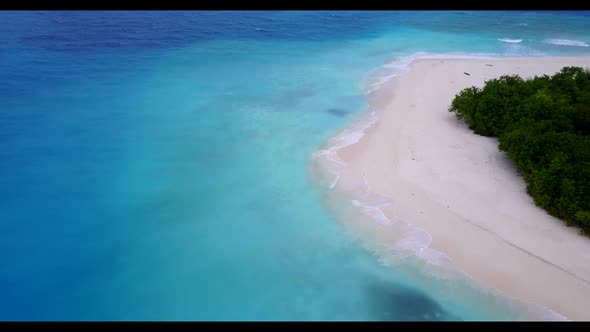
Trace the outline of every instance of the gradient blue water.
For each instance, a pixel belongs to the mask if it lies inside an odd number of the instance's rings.
[[[459,300],[436,298],[423,287],[381,263],[342,228],[321,203],[320,194],[308,177],[309,157],[316,148],[365,109],[363,81],[369,72],[397,56],[423,51],[439,53],[456,52],[522,55],[570,55],[586,53],[588,48],[545,44],[546,39],[571,39],[589,43],[590,17],[578,13],[472,12],[0,12],[0,320],[346,320],[513,319],[511,312],[479,310]],[[498,42],[497,38],[522,38],[524,43],[512,45]]]

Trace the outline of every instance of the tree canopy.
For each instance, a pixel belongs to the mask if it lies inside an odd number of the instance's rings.
[[[527,184],[527,191],[536,204],[553,216],[563,219],[568,225],[580,227],[584,235],[590,235],[590,70],[578,67],[566,67],[552,76],[544,75],[525,80],[517,75],[506,75],[486,82],[483,88],[471,87],[464,89],[456,95],[449,108],[457,117],[465,122],[477,135],[498,137],[500,150],[505,151],[515,165]]]

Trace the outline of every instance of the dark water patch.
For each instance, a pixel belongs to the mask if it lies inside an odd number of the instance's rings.
[[[347,110],[339,108],[331,108],[327,110],[327,112],[333,115],[340,117],[344,117],[350,113]]]
[[[459,319],[446,311],[441,305],[428,295],[416,289],[410,288],[402,284],[380,280],[376,280],[367,287],[367,292],[369,296],[369,300],[372,305],[378,320],[385,321],[455,321]]]

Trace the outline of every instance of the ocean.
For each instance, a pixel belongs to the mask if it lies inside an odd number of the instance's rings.
[[[415,58],[434,55],[453,57],[582,55],[590,52],[590,14],[582,12],[275,11],[106,11],[1,11],[0,24],[0,320],[270,320],[420,321],[425,320],[526,320],[525,309],[464,279],[443,279],[427,271],[437,269],[424,262],[416,272],[403,264],[388,264],[343,225],[325,203],[323,189],[309,174],[313,154],[326,142],[367,111],[366,95],[400,72]]]

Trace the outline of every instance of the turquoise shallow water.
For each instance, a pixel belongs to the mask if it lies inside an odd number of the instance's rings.
[[[419,52],[547,56],[586,54],[590,19],[585,13],[475,12],[2,12],[0,34],[0,237],[0,320],[504,320],[522,317],[494,296],[482,294],[462,281],[443,282],[429,277],[420,278],[383,264],[337,221],[325,206],[319,188],[311,181],[308,170],[312,153],[366,109],[365,94],[372,79],[373,70],[399,57]],[[523,39],[520,43],[500,42],[498,38]]]

